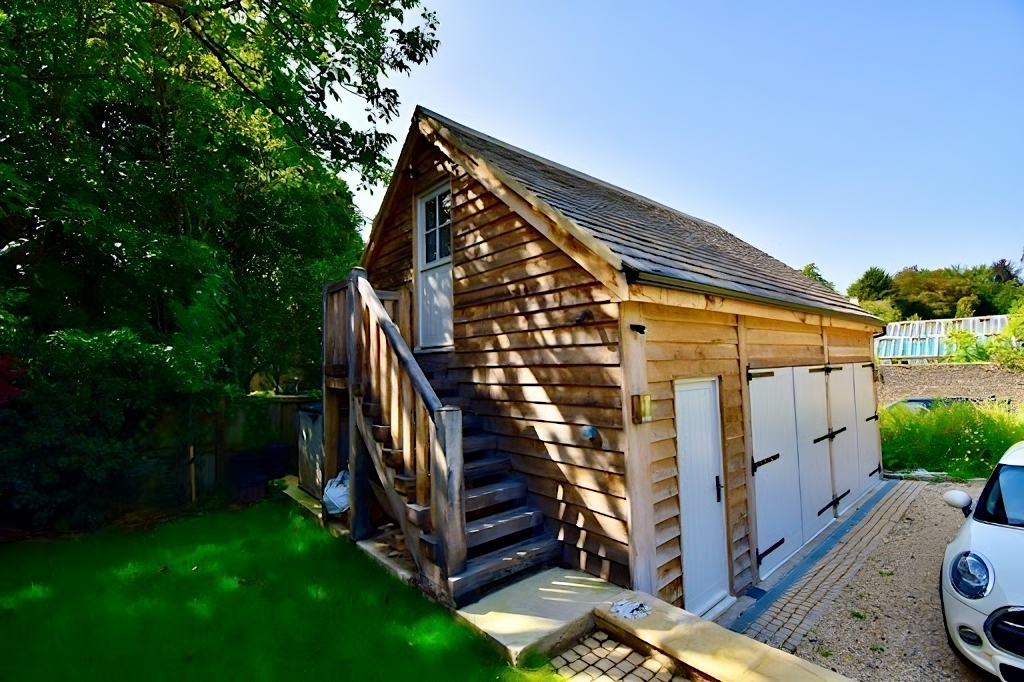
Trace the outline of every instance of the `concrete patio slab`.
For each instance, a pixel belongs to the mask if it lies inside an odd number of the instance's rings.
[[[473,604],[456,611],[457,616],[476,630],[490,638],[514,665],[528,653],[549,655],[578,639],[594,627],[593,612],[595,608],[609,605],[619,598],[622,588],[594,576],[577,571],[554,568],[538,573],[490,594]]]

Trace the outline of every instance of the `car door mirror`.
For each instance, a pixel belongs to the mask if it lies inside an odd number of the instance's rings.
[[[973,501],[970,495],[963,491],[959,490],[949,490],[943,496],[943,500],[949,505],[962,510],[965,517],[970,515],[972,507]]]

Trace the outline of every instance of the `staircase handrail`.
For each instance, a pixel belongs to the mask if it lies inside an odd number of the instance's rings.
[[[352,271],[353,279],[366,306],[376,318],[399,361],[401,367],[408,375],[413,387],[419,393],[432,419],[434,412],[442,407],[442,403],[436,394],[401,334],[400,330],[388,314],[372,286],[366,278],[364,270],[357,268]]]
[[[426,422],[419,422],[420,409],[415,403],[402,405],[403,433],[407,434],[411,414],[415,413],[417,422],[426,424],[428,462],[416,462],[417,502],[421,504],[429,500],[429,511],[438,553],[435,557],[442,574],[430,579],[439,582],[464,570],[466,563],[465,515],[464,506],[464,466],[462,446],[462,411],[457,407],[443,405],[406,342],[369,281],[363,268],[354,268],[350,275],[349,381],[355,398],[357,386],[361,396],[364,372],[372,361],[363,345],[363,314],[364,306],[382,335],[395,360],[387,360],[390,371],[394,371],[393,361],[397,360],[399,376],[403,374],[422,404]],[[407,510],[400,505],[393,488],[388,488],[387,493],[407,540],[416,542],[412,536],[417,532],[405,517]],[[407,437],[401,447],[403,456],[423,452],[418,445],[410,452]],[[422,573],[425,569],[417,548],[409,547]],[[378,475],[384,470],[379,457],[373,456]],[[364,430],[367,445],[372,451],[376,446]],[[420,487],[421,480],[430,490]],[[375,376],[371,373],[371,390]],[[381,403],[380,408],[384,411],[388,407]],[[421,490],[426,499],[420,500]]]

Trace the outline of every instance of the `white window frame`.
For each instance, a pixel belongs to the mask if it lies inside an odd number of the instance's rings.
[[[415,350],[424,352],[439,351],[447,351],[453,349],[454,345],[434,346],[425,346],[421,344],[422,336],[421,291],[423,269],[431,269],[452,263],[453,237],[450,231],[450,251],[448,256],[438,258],[428,263],[426,261],[426,206],[428,201],[441,195],[446,192],[452,195],[451,183],[450,179],[445,179],[416,197],[415,206],[415,237],[414,241],[416,270],[415,275],[415,296],[416,341]],[[450,207],[448,226],[454,226]],[[441,225],[436,228],[439,238]],[[438,239],[438,253],[440,253],[440,239]]]

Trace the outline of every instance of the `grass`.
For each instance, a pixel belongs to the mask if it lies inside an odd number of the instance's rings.
[[[335,539],[289,501],[276,498],[239,511],[225,511],[178,520],[145,532],[109,529],[72,540],[22,543],[0,547],[0,680],[245,680],[431,680],[516,681],[545,679],[545,673],[518,671],[505,664],[484,640],[455,622],[449,612],[389,575],[346,541]]]
[[[977,405],[970,403],[953,403],[915,412],[900,404],[880,411],[880,426],[884,463],[887,470],[896,471],[920,469],[945,472],[956,479],[987,478],[1000,458],[1011,445],[1024,439],[1024,412],[1018,411],[1004,404],[992,403]]]

